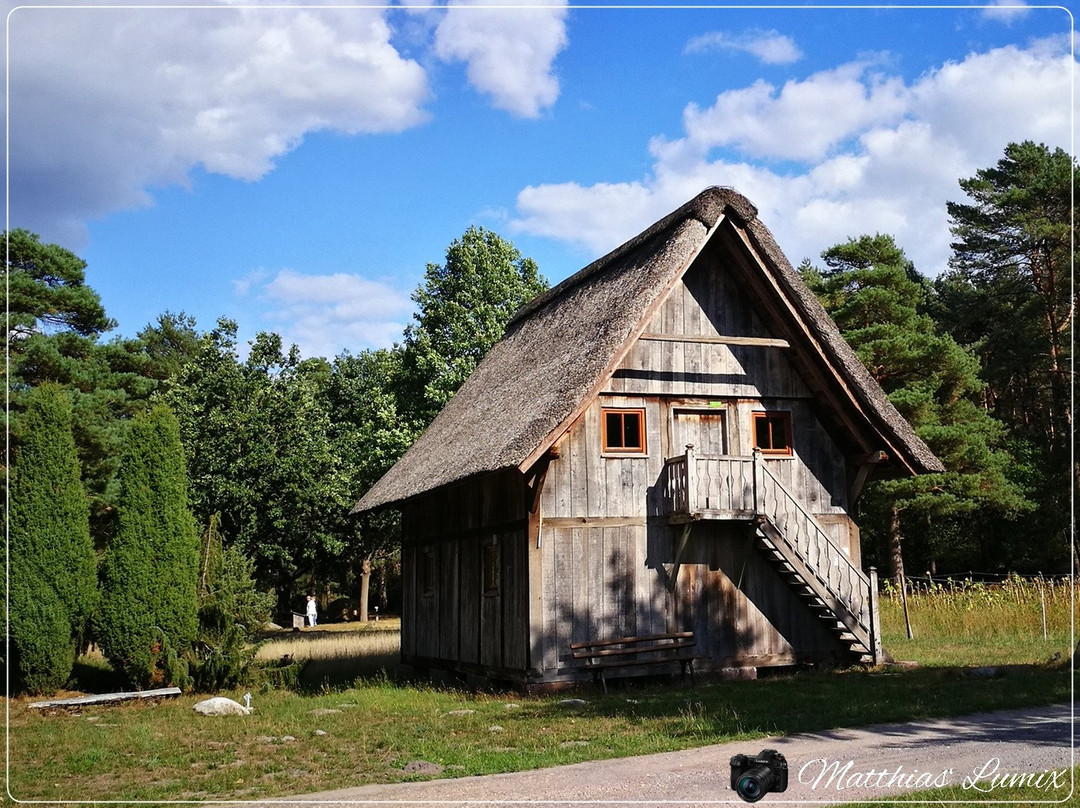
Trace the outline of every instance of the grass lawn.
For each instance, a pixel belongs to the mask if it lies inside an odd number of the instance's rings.
[[[401,768],[413,760],[443,764],[446,776],[491,773],[671,750],[768,735],[942,716],[1068,701],[1070,694],[1069,607],[1051,609],[1048,640],[1042,639],[1040,606],[1037,632],[1013,620],[1012,612],[989,610],[972,622],[961,607],[930,622],[927,604],[912,609],[916,640],[906,641],[898,610],[883,599],[883,634],[896,659],[918,659],[920,667],[808,672],[754,681],[701,683],[696,687],[676,687],[669,683],[623,684],[606,696],[591,688],[559,696],[527,697],[509,694],[476,694],[398,682],[376,670],[394,666],[395,625],[360,630],[328,626],[278,634],[259,649],[263,659],[308,659],[304,691],[253,691],[253,715],[207,719],[190,710],[203,696],[187,695],[157,704],[129,704],[45,715],[29,708],[30,698],[10,701],[10,790],[20,800],[94,800],[256,799],[407,779]],[[103,676],[99,666],[84,660],[80,669],[85,677]],[[970,676],[970,667],[999,666],[993,676]],[[560,704],[568,694],[587,700],[582,706]],[[244,691],[225,694],[241,702]]]

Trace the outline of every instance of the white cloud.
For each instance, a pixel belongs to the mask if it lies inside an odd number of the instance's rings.
[[[487,0],[456,3],[448,8],[435,33],[434,53],[443,61],[464,61],[469,82],[477,91],[490,96],[495,107],[524,118],[535,118],[555,103],[559,94],[559,82],[553,71],[554,58],[568,45],[565,20],[567,12],[566,0],[551,0],[539,3],[528,1],[520,9],[499,2],[497,7]]]
[[[604,253],[711,184],[735,187],[751,199],[789,257],[795,264],[852,235],[891,232],[923,273],[936,274],[946,267],[950,238],[944,202],[963,197],[956,181],[998,161],[1007,142],[1029,139],[1067,148],[1070,142],[1071,74],[1074,67],[1064,39],[1038,41],[1027,48],[1008,46],[947,63],[909,83],[862,62],[820,72],[779,89],[761,82],[720,94],[708,110],[689,104],[684,113],[684,136],[672,140],[657,136],[649,146],[654,159],[650,175],[627,183],[532,185],[518,193],[515,231],[548,236],[581,245],[593,255]]]
[[[283,268],[274,274],[260,269],[233,284],[238,296],[254,296],[265,308],[263,316],[287,344],[296,344],[304,356],[334,357],[346,347],[353,351],[391,346],[395,340],[400,341],[404,327],[410,318],[413,307],[409,295],[384,282],[370,280],[356,274],[339,273],[326,275],[307,274]]]
[[[194,167],[245,180],[259,179],[310,131],[329,130],[349,134],[397,132],[425,121],[423,106],[430,96],[426,75],[418,63],[402,57],[390,43],[391,31],[380,9],[238,9],[223,5],[219,8],[19,8],[9,16],[12,221],[67,243],[82,241],[83,221],[118,209],[148,204],[147,188],[185,182]]]
[[[704,154],[716,147],[733,146],[748,157],[794,160],[815,160],[823,158],[830,150],[874,124],[899,121],[909,107],[908,90],[900,79],[883,75],[867,62],[856,62],[816,73],[801,81],[789,81],[781,89],[760,79],[746,88],[722,92],[711,107],[704,109],[692,103],[683,112],[685,137],[673,144],[658,140],[653,147],[654,153],[688,148],[695,154]]]
[[[1022,0],[993,0],[983,11],[983,17],[1008,24],[1014,20],[1027,15],[1030,11],[1030,7]]]
[[[749,53],[767,64],[788,64],[798,61],[803,55],[793,39],[774,30],[763,30],[756,29],[736,34],[723,31],[709,32],[692,38],[685,47],[684,53],[701,53],[713,50],[729,50]]]

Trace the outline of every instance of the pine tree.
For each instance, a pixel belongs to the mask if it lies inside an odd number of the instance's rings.
[[[1076,307],[1070,276],[1074,259],[1072,189],[1079,172],[1067,152],[1027,141],[1008,145],[999,163],[959,182],[969,201],[947,205],[956,242],[952,244],[954,254],[942,286],[966,311],[957,313],[958,330],[953,333],[965,343],[976,345],[995,383],[994,408],[1053,452],[1068,446],[1071,424],[1069,393],[1069,335]]]
[[[111,664],[139,686],[147,685],[167,658],[187,651],[197,633],[199,543],[196,525],[188,508],[186,475],[176,419],[168,408],[160,405],[132,420],[118,472],[118,532],[107,549],[102,574],[102,607],[98,618],[97,635]]]
[[[932,319],[926,313],[928,285],[890,236],[880,234],[847,241],[824,252],[825,272],[803,272],[849,343],[892,402],[944,464],[945,473],[879,482],[869,488],[861,504],[865,528],[886,540],[894,580],[904,577],[900,545],[900,533],[915,534],[922,541],[922,560],[931,561],[950,550],[934,539],[933,521],[955,519],[978,510],[1013,514],[1031,507],[1020,488],[1007,474],[1012,460],[1003,449],[1005,429],[975,402],[982,388],[977,359],[948,336],[937,333]]]
[[[28,688],[38,691],[58,688],[69,676],[76,649],[85,637],[97,599],[97,567],[89,529],[89,506],[82,486],[72,429],[71,401],[67,393],[58,385],[46,384],[29,391],[18,435],[10,483],[11,630],[19,675]]]
[[[1007,559],[1008,569],[1067,570],[1071,537],[1070,502],[1080,481],[1080,466],[1072,461],[1071,339],[1077,305],[1072,275],[1076,246],[1073,227],[1076,212],[1073,188],[1080,171],[1068,152],[1027,141],[1006,146],[1003,157],[994,165],[959,181],[967,200],[947,205],[955,240],[949,271],[936,281],[935,318],[960,343],[971,347],[982,360],[987,387],[983,394],[986,405],[1011,430],[1013,455],[1023,459],[1023,471],[1038,507],[1020,523],[996,525],[998,557]]]

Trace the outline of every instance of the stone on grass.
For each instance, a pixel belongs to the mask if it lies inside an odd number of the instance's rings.
[[[196,703],[193,707],[194,712],[204,715],[245,715],[251,713],[250,709],[230,699],[222,697],[215,697]]]
[[[318,729],[317,729],[313,731],[314,735],[319,737],[326,736],[327,734],[324,730]]]
[[[489,731],[493,733],[499,733],[504,732],[504,728],[499,725],[493,725],[489,727]]]
[[[577,698],[567,698],[569,699],[564,699],[558,702],[559,706],[570,707],[578,707],[586,705],[588,702],[585,700]]]
[[[339,709],[325,708],[319,708],[312,710],[307,714],[318,716],[334,714],[343,712]]]
[[[461,716],[474,714],[476,711],[472,709],[458,709],[450,711],[445,715],[454,716]]]
[[[433,775],[443,773],[444,767],[438,764],[421,760],[417,760],[409,763],[404,766],[403,771],[408,774],[412,774]]]

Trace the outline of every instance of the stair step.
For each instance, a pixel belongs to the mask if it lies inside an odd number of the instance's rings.
[[[859,636],[851,631],[839,617],[829,602],[833,597],[842,604],[845,598],[834,592],[828,581],[808,566],[800,567],[788,559],[791,554],[800,559],[801,564],[807,564],[795,547],[787,543],[780,529],[767,522],[759,526],[756,547],[789,588],[846,650],[845,655],[849,654],[860,663],[873,663],[873,652]],[[821,592],[831,594],[823,599]],[[805,578],[800,570],[806,573]]]

